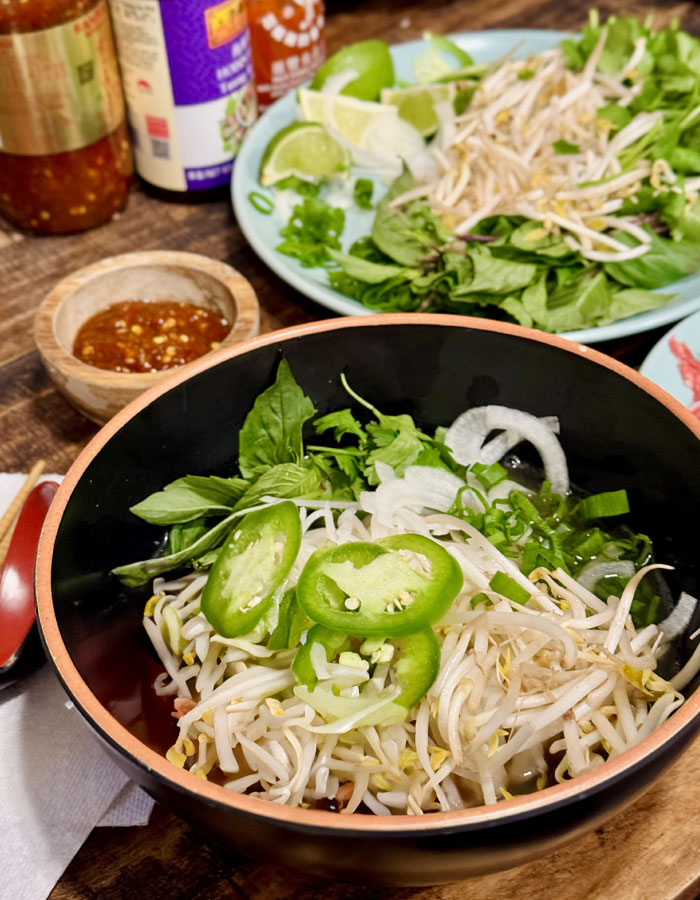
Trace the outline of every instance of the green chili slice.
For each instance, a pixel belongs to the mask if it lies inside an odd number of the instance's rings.
[[[301,540],[301,524],[298,508],[290,501],[284,501],[246,515],[234,529],[225,542],[210,571],[202,596],[202,613],[218,633],[225,637],[235,637],[249,633],[272,606],[274,592],[286,579],[298,553]]]
[[[396,683],[402,691],[393,702],[407,710],[412,709],[425,695],[437,677],[440,665],[440,644],[432,629],[428,628],[415,634],[400,638],[393,638],[382,645],[382,649],[388,647],[391,653],[391,664],[394,670]],[[311,648],[317,642],[324,648],[327,663],[335,662],[342,652],[350,648],[350,638],[346,635],[317,624],[308,633],[306,642],[297,652],[292,667],[297,680],[313,691],[318,681],[311,660]],[[359,652],[372,666],[372,654],[359,647]],[[382,644],[381,640],[372,643]]]
[[[421,534],[390,535],[375,542],[358,542],[321,548],[310,557],[301,574],[297,586],[297,599],[300,606],[313,621],[349,635],[394,637],[413,634],[435,623],[448,611],[463,585],[463,576],[458,563],[441,545]]]

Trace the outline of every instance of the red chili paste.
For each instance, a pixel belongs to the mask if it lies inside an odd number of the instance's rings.
[[[190,362],[216,348],[231,329],[231,324],[220,312],[197,305],[167,300],[150,301],[132,300],[114,304],[88,319],[79,330],[74,342],[73,353],[80,360],[93,366],[117,372],[150,372],[173,368]]]

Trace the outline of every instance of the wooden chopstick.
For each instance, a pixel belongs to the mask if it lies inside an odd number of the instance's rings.
[[[32,468],[25,481],[0,520],[0,568],[4,563],[12,537],[17,517],[28,495],[38,480],[45,468],[45,460],[39,460]]]

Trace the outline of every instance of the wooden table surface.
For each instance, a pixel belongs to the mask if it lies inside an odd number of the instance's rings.
[[[50,896],[54,900],[217,900],[222,897],[243,900],[356,900],[446,900],[508,898],[551,900],[690,900],[700,891],[700,745],[699,739],[638,803],[595,832],[550,857],[510,871],[447,886],[425,889],[377,889],[314,881],[275,867],[274,853],[264,865],[253,863],[203,836],[163,808],[157,807],[147,828],[95,829]],[[112,223],[82,235],[57,238],[27,238],[0,224],[0,471],[25,471],[42,456],[51,472],[65,472],[78,452],[97,430],[57,394],[42,368],[32,338],[33,315],[42,298],[57,280],[78,267],[116,253],[154,248],[189,250],[227,261],[251,280],[260,299],[263,332],[328,316],[328,312],[281,283],[251,252],[235,222],[227,200],[204,205],[164,204],[135,187],[125,212]],[[327,46],[330,53],[351,38],[380,37],[392,43],[417,38],[427,29],[443,32],[502,27],[577,29],[587,16],[586,0],[434,0],[425,3],[414,0],[328,0]],[[687,30],[700,35],[700,5],[696,2],[611,1],[598,4],[602,14],[654,12],[660,25],[677,15]],[[634,364],[639,362],[658,335],[648,334],[626,343],[603,348]]]

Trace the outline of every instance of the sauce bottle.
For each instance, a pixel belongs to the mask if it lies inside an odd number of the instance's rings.
[[[325,59],[324,25],[325,13],[323,0],[247,0],[248,16],[251,36],[258,105],[263,110],[290,90],[295,88],[312,77]]]
[[[138,175],[159,190],[160,196],[176,199],[208,198],[214,190],[229,183],[234,158],[245,134],[257,115],[249,36],[244,0],[110,0]]]
[[[122,94],[106,0],[4,0],[0,5],[0,212],[16,227],[40,234],[59,234],[79,231],[104,223],[125,206],[132,175],[132,164]]]

